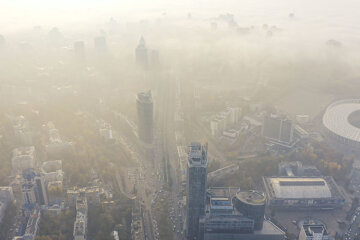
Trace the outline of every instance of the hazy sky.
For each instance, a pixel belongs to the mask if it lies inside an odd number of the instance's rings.
[[[248,27],[252,25],[259,26],[263,24],[275,25],[288,31],[293,38],[306,43],[307,38],[318,39],[319,43],[331,38],[357,46],[360,42],[360,15],[358,11],[360,4],[360,0],[248,0],[60,0],[0,0],[1,4],[0,11],[0,34],[7,35],[22,30],[30,29],[34,26],[39,25],[47,29],[57,25],[63,31],[73,26],[76,30],[85,29],[99,29],[98,25],[108,21],[113,16],[120,24],[124,24],[128,21],[137,21],[147,19],[153,20],[160,17],[180,17],[185,18],[188,13],[192,13],[193,19],[206,19],[217,16],[222,13],[232,13],[241,27]],[[288,13],[295,13],[295,21],[289,21]]]

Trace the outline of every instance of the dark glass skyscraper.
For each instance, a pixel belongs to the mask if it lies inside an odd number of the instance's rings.
[[[189,154],[187,174],[187,240],[195,240],[199,239],[199,218],[205,215],[206,193],[207,163],[208,165],[207,156],[207,145],[204,146],[197,142],[191,144]]]
[[[139,137],[143,142],[148,144],[152,144],[153,140],[153,102],[152,98],[151,91],[147,91],[149,92],[142,92],[137,95],[137,101],[138,125],[138,133]]]

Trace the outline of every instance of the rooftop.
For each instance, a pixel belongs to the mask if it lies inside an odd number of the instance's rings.
[[[306,236],[313,236],[314,234],[318,234],[327,235],[327,232],[325,226],[321,224],[315,224],[317,225],[309,224],[305,224],[302,226],[305,232]]]
[[[144,103],[151,103],[153,102],[152,97],[151,90],[150,90],[146,92],[141,92],[137,94],[137,101]]]
[[[252,191],[246,191],[238,192],[236,195],[237,198],[243,202],[254,205],[264,205],[265,203],[266,198],[264,193],[263,192],[251,190]]]
[[[332,177],[327,176],[323,177],[291,177],[264,177],[264,183],[266,184],[268,196],[269,195],[276,198],[291,199],[308,199],[323,198],[342,197],[337,185]]]
[[[192,165],[206,165],[207,163],[207,145],[201,145],[201,143],[197,142],[193,142],[192,144],[191,142],[189,153],[189,164]]]

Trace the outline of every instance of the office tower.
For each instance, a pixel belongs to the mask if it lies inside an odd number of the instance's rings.
[[[138,45],[135,50],[136,62],[137,65],[143,68],[147,68],[148,64],[148,50],[147,50],[145,41],[143,37],[141,37],[141,38]]]
[[[103,36],[98,37],[94,38],[94,47],[99,53],[103,53],[107,51],[107,49],[106,38]]]
[[[302,228],[301,228],[299,236],[299,240],[328,240],[329,238],[327,231],[324,225],[322,224],[303,224]]]
[[[264,120],[262,132],[263,136],[268,139],[280,142],[289,143],[293,142],[293,126],[292,121],[288,119],[285,117],[281,117],[277,115],[271,114],[270,115],[266,115],[264,116]]]
[[[141,141],[148,144],[152,144],[153,140],[153,102],[152,98],[151,91],[147,91],[149,92],[142,92],[137,95],[137,99],[136,101],[137,105],[138,121],[138,135]]]
[[[207,145],[204,146],[197,142],[191,143],[188,159],[187,178],[187,240],[199,240],[199,223],[200,217],[205,215],[206,193],[207,167],[208,162],[207,159]]]

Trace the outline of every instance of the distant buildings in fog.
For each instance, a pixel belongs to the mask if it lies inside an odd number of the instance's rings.
[[[17,148],[13,150],[13,155],[11,160],[12,164],[12,167],[14,175],[22,174],[23,171],[29,168],[34,168],[35,166],[35,160],[36,156],[35,153],[35,149],[34,145],[29,147],[23,147]]]
[[[135,50],[136,64],[141,67],[143,68],[147,68],[148,66],[148,50],[146,46],[146,43],[143,37],[141,37],[138,45]]]
[[[48,124],[44,127],[47,129],[49,138],[49,143],[45,146],[47,155],[49,157],[56,157],[60,154],[64,152],[67,152],[72,151],[73,146],[72,142],[63,141],[60,136],[58,129],[56,129],[54,124],[52,122],[48,122]]]
[[[153,140],[153,101],[151,91],[147,91],[149,92],[142,92],[137,94],[136,104],[137,108],[138,122],[138,135],[140,139],[140,140],[147,144],[152,144]]]
[[[146,43],[144,37],[141,37],[137,46],[135,50],[135,58],[136,64],[139,68],[144,69],[155,68],[159,65],[160,61],[159,52],[156,50],[147,48]]]
[[[214,136],[221,135],[226,130],[227,130],[232,126],[240,121],[241,109],[242,108],[234,107],[228,107],[226,110],[219,113],[212,117],[212,120],[210,120],[210,126],[211,134]]]
[[[291,148],[295,145],[296,141],[294,137],[294,128],[292,120],[286,117],[274,114],[265,114],[264,116],[262,132],[263,137],[267,140],[269,145],[276,145],[283,148]]]

